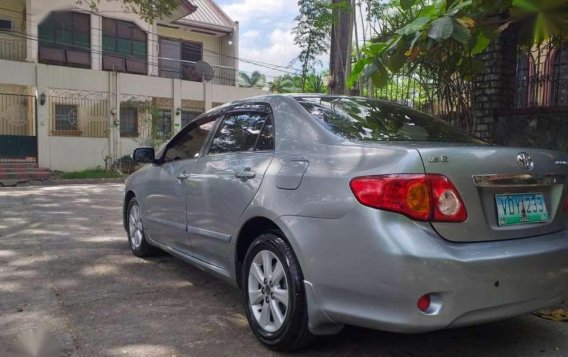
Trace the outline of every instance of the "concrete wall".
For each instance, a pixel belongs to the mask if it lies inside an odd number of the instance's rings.
[[[514,114],[497,116],[495,126],[495,143],[507,146],[535,147],[568,152],[568,117],[566,113],[554,112],[548,113],[545,112],[541,113]]]
[[[100,167],[105,169],[105,159],[109,154],[109,140],[104,138],[87,138],[63,137],[49,136],[47,139],[48,143],[46,148],[45,144],[40,150],[50,150],[49,155],[51,159],[49,168],[52,170],[65,171],[74,171]],[[40,167],[46,167],[41,162]]]

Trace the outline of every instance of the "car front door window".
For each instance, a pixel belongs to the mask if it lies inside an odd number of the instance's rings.
[[[207,118],[204,122],[197,124],[191,129],[183,133],[176,137],[166,150],[163,160],[165,162],[170,162],[189,159],[197,157],[206,141],[209,134],[214,126],[215,118]]]

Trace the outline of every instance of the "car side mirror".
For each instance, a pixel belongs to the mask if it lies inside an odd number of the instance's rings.
[[[142,164],[153,163],[155,160],[155,149],[151,147],[142,147],[140,148],[136,148],[133,153],[132,157],[135,162],[142,163]]]

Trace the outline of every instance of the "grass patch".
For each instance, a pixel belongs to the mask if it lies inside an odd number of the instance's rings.
[[[92,179],[113,178],[119,178],[125,176],[115,171],[107,171],[100,169],[87,169],[89,170],[70,172],[60,172],[60,178],[65,179]]]

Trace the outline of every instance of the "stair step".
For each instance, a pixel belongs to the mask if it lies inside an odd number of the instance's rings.
[[[0,172],[0,180],[17,180],[22,179],[20,180],[31,179],[48,179],[50,175],[49,171],[40,169],[36,171],[20,172]]]
[[[35,167],[36,168],[31,167],[27,168],[28,167],[17,167],[5,168],[1,166],[0,167],[0,173],[18,173],[39,172],[49,172],[49,170]]]
[[[0,162],[0,170],[14,168],[38,168],[38,164],[34,162]]]

